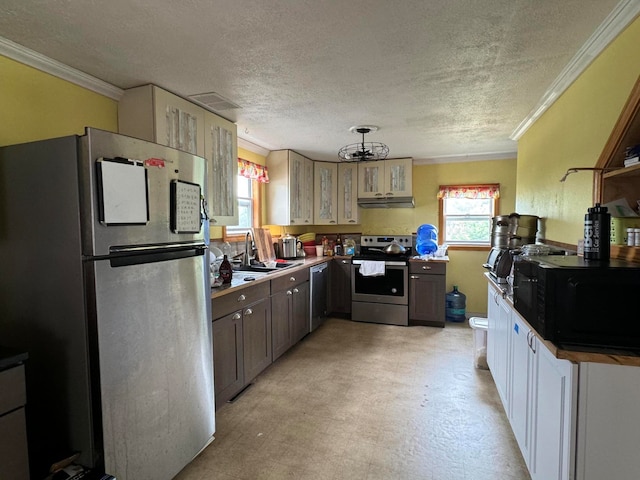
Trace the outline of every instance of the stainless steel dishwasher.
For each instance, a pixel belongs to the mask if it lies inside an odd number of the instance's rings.
[[[328,265],[328,261],[314,266],[310,268],[310,328],[311,332],[317,329],[327,316],[327,305]]]

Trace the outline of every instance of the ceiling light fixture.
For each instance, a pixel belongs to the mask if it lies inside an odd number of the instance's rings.
[[[364,125],[360,126],[355,126],[348,129],[353,133],[362,134],[362,142],[347,145],[341,148],[338,153],[339,159],[346,162],[361,161],[373,161],[385,159],[389,153],[389,149],[387,145],[379,142],[365,142],[364,135],[368,133],[377,131],[379,127],[371,125]]]

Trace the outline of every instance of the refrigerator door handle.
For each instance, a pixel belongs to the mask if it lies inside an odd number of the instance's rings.
[[[111,267],[119,267],[159,262],[180,259],[190,257],[203,256],[207,247],[202,244],[197,245],[182,245],[178,248],[168,248],[164,247],[160,248],[156,247],[151,249],[144,248],[140,249],[133,249],[126,252],[121,252],[107,257],[110,261]]]

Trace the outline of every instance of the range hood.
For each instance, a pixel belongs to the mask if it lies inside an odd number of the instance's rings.
[[[414,197],[410,196],[405,197],[392,197],[370,198],[358,198],[357,202],[359,207],[366,208],[414,208],[415,204]]]

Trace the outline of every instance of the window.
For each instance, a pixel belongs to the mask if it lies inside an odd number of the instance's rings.
[[[249,178],[239,175],[237,177],[237,191],[238,213],[239,223],[234,226],[228,226],[226,229],[226,236],[236,236],[245,235],[254,225],[253,220],[254,216],[253,209],[253,181]]]
[[[440,204],[439,235],[439,242],[447,244],[452,247],[460,246],[469,247],[486,247],[491,245],[491,234],[492,218],[498,210],[499,184],[490,184],[488,185],[458,185],[440,186],[438,196]]]
[[[238,213],[239,220],[237,225],[233,226],[227,226],[224,230],[224,239],[228,241],[238,241],[238,237],[243,237],[254,227],[260,227],[260,184],[269,182],[267,167],[238,158],[237,191]]]

